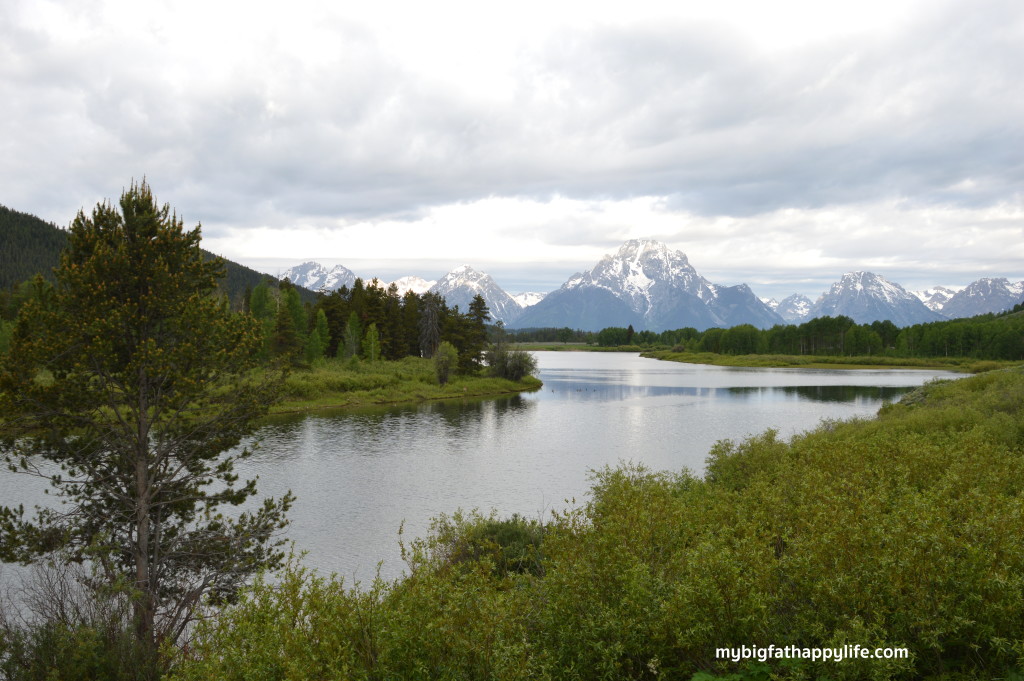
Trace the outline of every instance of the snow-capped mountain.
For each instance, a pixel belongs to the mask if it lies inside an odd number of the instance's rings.
[[[398,279],[385,285],[384,288],[389,288],[392,283],[397,287],[400,295],[404,294],[410,290],[419,295],[429,291],[431,287],[435,285],[438,281],[428,281],[418,276],[410,275]]]
[[[490,275],[476,271],[468,265],[462,265],[448,273],[428,289],[444,297],[448,307],[458,306],[463,313],[467,312],[474,296],[481,295],[487,303],[492,320],[499,320],[508,324],[516,320],[522,312],[522,307],[498,285]]]
[[[942,308],[942,313],[948,318],[959,318],[1006,310],[1024,301],[1024,281],[1011,282],[1006,278],[982,278],[970,284],[951,297]]]
[[[834,317],[842,315],[849,317],[860,325],[880,320],[889,320],[898,326],[907,326],[919,323],[943,320],[941,315],[927,308],[921,300],[898,284],[890,282],[878,275],[868,272],[853,272],[844,274],[841,280],[832,285],[831,289],[816,301],[809,314],[810,318],[828,316]]]
[[[357,276],[345,267],[338,265],[329,270],[315,261],[310,261],[290,268],[280,275],[280,278],[287,278],[293,283],[313,291],[333,291],[345,286],[352,286]]]
[[[942,286],[935,286],[928,289],[910,292],[917,297],[931,310],[942,313],[944,305],[961,289],[954,289]]]
[[[635,239],[624,243],[615,254],[605,255],[590,272],[574,274],[562,287],[571,289],[586,286],[594,286],[610,290],[643,316],[650,309],[653,298],[657,297],[661,289],[670,287],[685,291],[706,302],[715,297],[711,283],[698,274],[681,251],[671,251],[665,245],[655,241]]]
[[[778,303],[774,309],[786,322],[792,324],[794,323],[798,324],[802,322],[807,318],[814,303],[811,299],[804,295],[800,294],[792,294]]]
[[[527,292],[514,295],[511,297],[524,309],[538,303],[546,297],[547,293]]]
[[[566,326],[590,330],[630,324],[639,329],[661,330],[692,326],[699,329],[748,323],[764,328],[783,323],[782,319],[756,297],[747,285],[726,287],[713,284],[700,275],[690,264],[685,254],[656,241],[635,239],[625,242],[616,253],[604,256],[590,271],[575,274],[558,290],[524,312],[517,322],[518,327]]]

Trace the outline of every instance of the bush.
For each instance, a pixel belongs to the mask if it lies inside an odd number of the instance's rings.
[[[499,519],[493,516],[484,517],[474,514],[468,517],[457,512],[453,517],[442,515],[433,523],[432,538],[429,543],[429,554],[436,563],[435,567],[445,569],[488,561],[496,576],[505,577],[514,574],[530,574],[538,576],[542,574],[542,544],[545,528],[539,521],[527,519],[517,514],[505,519]]]
[[[443,341],[438,347],[433,358],[436,377],[439,384],[443,386],[448,382],[451,372],[458,366],[458,353],[456,348],[452,344],[447,341]]]
[[[527,376],[535,374],[537,370],[537,362],[533,355],[526,351],[517,349],[509,350],[500,346],[488,352],[486,359],[489,366],[489,371],[492,376],[515,381],[519,381]]]
[[[15,592],[21,605],[16,607],[10,602],[0,603],[0,679],[7,681],[40,681],[54,679],[69,681],[100,679],[111,681],[146,681],[160,678],[166,662],[135,638],[129,605],[123,590],[96,587],[89,571],[83,566],[58,561],[51,564],[34,566],[31,576]],[[21,613],[17,620],[9,615],[15,612]]]

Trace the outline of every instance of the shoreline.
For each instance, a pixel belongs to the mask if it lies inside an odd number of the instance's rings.
[[[803,355],[726,355],[715,353],[674,352],[669,350],[648,350],[640,353],[642,357],[675,362],[744,368],[788,368],[854,370],[918,370],[937,369],[960,373],[976,373],[1019,365],[1019,362],[984,360],[968,358],[904,358],[869,356],[854,357]]]

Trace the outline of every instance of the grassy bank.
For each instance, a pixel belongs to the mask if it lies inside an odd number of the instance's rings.
[[[689,363],[742,367],[806,368],[839,369],[941,369],[969,373],[973,373],[1017,366],[1021,362],[983,360],[968,358],[906,358],[883,356],[859,356],[855,357],[806,355],[730,355],[707,352],[676,352],[668,350],[643,351],[642,356],[662,360]]]
[[[216,618],[203,623],[176,672],[177,679],[593,679],[841,680],[1019,678],[1024,648],[1024,371],[1004,370],[925,386],[913,400],[885,407],[876,419],[829,424],[785,442],[771,431],[740,442],[721,442],[710,453],[705,477],[626,466],[596,472],[589,500],[542,522],[464,514],[437,519],[430,537],[405,545],[410,574],[405,580],[356,586],[293,566],[275,581],[259,583]],[[906,658],[883,659],[727,661],[716,658],[716,648],[745,646],[841,649],[845,645],[908,650]]]
[[[402,360],[370,362],[333,359],[323,360],[311,368],[294,370],[286,378],[284,389],[285,399],[273,408],[270,413],[284,413],[336,407],[354,407],[500,395],[538,389],[541,385],[539,379],[528,377],[518,382],[482,376],[455,376],[444,386],[438,385],[431,360],[408,357]]]

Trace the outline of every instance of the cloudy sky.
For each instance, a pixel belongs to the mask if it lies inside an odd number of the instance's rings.
[[[685,252],[696,269],[717,284],[749,283],[759,295],[818,294],[847,270],[871,270],[911,288],[968,283],[982,276],[1024,278],[1024,7],[1020,0],[922,1],[719,0],[711,2],[380,2],[169,0],[5,0],[0,9],[0,203],[62,225],[144,174],[157,194],[193,224],[201,221],[207,248],[270,273],[305,260],[344,265],[365,277],[416,274],[433,279],[463,262],[490,273],[510,292],[551,290],[631,237],[653,237]]]

